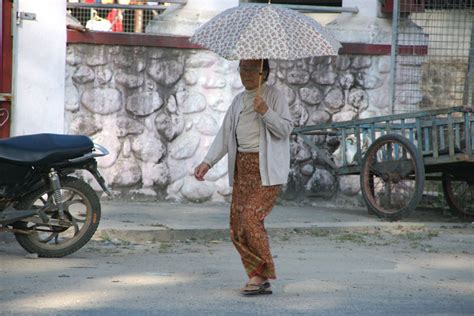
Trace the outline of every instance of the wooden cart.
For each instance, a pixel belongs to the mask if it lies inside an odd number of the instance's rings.
[[[454,107],[452,108],[431,110],[334,123],[298,127],[292,132],[304,140],[334,171],[336,175],[347,175],[356,174],[360,175],[361,192],[369,210],[386,220],[398,220],[415,208],[422,197],[425,180],[438,180],[442,182],[445,197],[449,206],[467,220],[474,220],[474,115],[471,108]],[[335,157],[321,147],[327,140],[336,138],[341,142]],[[321,142],[321,137],[326,140]]]

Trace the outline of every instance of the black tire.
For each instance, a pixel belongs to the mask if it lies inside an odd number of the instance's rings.
[[[370,146],[364,157],[361,168],[360,180],[362,194],[369,210],[381,218],[390,221],[398,220],[407,215],[412,210],[414,210],[422,197],[424,187],[425,173],[423,162],[417,149],[407,138],[394,134],[388,134],[380,137]]]
[[[442,184],[445,198],[452,211],[453,211],[460,217],[465,220],[470,222],[474,220],[474,180],[470,179],[452,178],[448,175],[443,176]]]
[[[39,235],[46,232],[36,231],[34,223],[20,222],[15,223],[15,228],[34,231],[30,234],[15,233],[16,239],[25,250],[31,253],[36,253],[41,257],[62,257],[73,253],[81,248],[91,239],[99,224],[101,212],[101,206],[98,196],[90,186],[82,180],[71,177],[61,178],[61,186],[65,199],[65,214],[69,220],[76,224],[65,229],[52,228],[48,226],[38,226],[42,229],[54,230],[45,233],[50,235],[45,239]],[[28,195],[18,204],[17,209],[30,209],[36,207],[41,207],[52,201],[52,192],[49,186],[45,185],[44,187]],[[57,218],[58,212],[56,208],[47,214],[49,218]],[[78,209],[77,204],[82,204],[84,208]],[[73,234],[71,238],[67,239],[63,239],[64,237]],[[58,239],[61,235],[61,241]],[[84,224],[79,227],[82,222]]]

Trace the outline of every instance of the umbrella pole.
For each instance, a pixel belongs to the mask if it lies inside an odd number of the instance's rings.
[[[260,95],[260,90],[263,77],[263,59],[261,59],[261,62],[259,74],[259,80],[258,84],[257,95]]]

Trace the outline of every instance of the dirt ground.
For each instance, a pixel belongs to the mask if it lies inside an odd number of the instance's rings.
[[[246,281],[240,260],[231,242],[227,239],[137,243],[133,240],[123,240],[103,238],[92,241],[77,253],[61,259],[28,259],[19,245],[12,240],[0,242],[0,315],[66,314],[71,315],[123,315],[146,314],[169,315],[241,315],[245,314],[280,315],[333,315],[356,314],[373,315],[428,314],[471,315],[474,308],[474,230],[471,226],[455,226],[436,229],[423,228],[375,229],[353,232],[306,231],[300,230],[271,236],[271,242],[278,278],[273,283],[274,294],[262,297],[241,297],[237,291]]]

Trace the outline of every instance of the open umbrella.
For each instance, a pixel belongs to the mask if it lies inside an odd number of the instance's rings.
[[[252,59],[279,59],[288,60],[319,56],[333,56],[337,54],[340,44],[329,32],[313,19],[290,9],[286,9],[269,4],[248,4],[229,9],[216,16],[196,30],[190,41],[206,48],[229,60]]]
[[[271,5],[269,0],[269,4],[248,4],[229,9],[216,16],[196,30],[190,41],[208,49],[229,60],[254,59],[275,59],[290,60],[318,56],[335,56],[341,46],[337,40],[315,20],[295,11]]]

